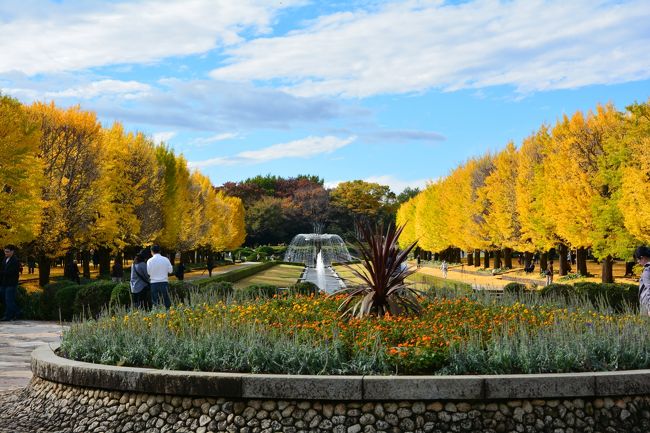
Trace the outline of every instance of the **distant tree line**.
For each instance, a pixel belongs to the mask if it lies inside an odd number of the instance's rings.
[[[315,228],[323,232],[336,233],[349,240],[354,236],[354,222],[365,219],[393,221],[398,204],[417,194],[419,190],[409,188],[397,196],[385,185],[357,180],[339,183],[334,189],[325,189],[323,180],[317,176],[304,175],[288,178],[270,175],[261,175],[239,182],[227,182],[220,188],[226,195],[241,198],[245,208],[246,244],[250,246],[258,245],[286,243],[295,235],[301,233],[311,233]]]
[[[134,251],[145,245],[157,243],[169,252],[186,252],[194,250],[221,251],[239,247],[245,240],[244,210],[241,200],[227,195],[213,187],[208,178],[197,171],[190,171],[184,158],[141,133],[126,132],[119,122],[107,128],[102,126],[93,112],[82,110],[78,107],[65,108],[39,102],[26,106],[12,98],[0,95],[0,239],[3,244],[12,243],[22,247],[21,256],[32,255],[38,263],[41,286],[48,282],[52,260],[64,256],[70,262],[76,257],[82,257],[84,275],[91,275],[88,265],[91,249],[99,259],[100,273],[108,274],[111,258],[120,263],[124,251]]]
[[[611,105],[601,106],[587,113],[579,111],[570,116],[565,115],[552,126],[543,125],[516,147],[511,141],[502,151],[470,159],[402,205],[397,212],[397,223],[406,225],[401,241],[405,244],[417,240],[422,249],[437,253],[455,248],[467,251],[469,263],[477,266],[483,250],[484,267],[489,267],[492,255],[494,267],[512,267],[512,251],[523,252],[528,264],[535,253],[540,253],[542,270],[546,269],[546,261],[549,250],[554,249],[560,257],[559,272],[565,276],[569,267],[567,260],[569,248],[577,252],[577,272],[585,276],[588,249],[602,264],[602,282],[613,282],[612,267],[614,257],[630,261],[635,245],[650,242],[650,112],[650,102],[633,104],[621,113]]]

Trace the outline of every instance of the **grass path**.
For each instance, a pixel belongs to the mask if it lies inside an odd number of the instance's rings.
[[[303,268],[299,266],[280,264],[251,276],[243,279],[235,283],[235,288],[243,288],[255,284],[270,284],[279,287],[288,287],[296,283],[302,272]]]

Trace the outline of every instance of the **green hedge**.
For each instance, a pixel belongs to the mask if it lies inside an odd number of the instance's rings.
[[[278,292],[278,288],[276,286],[268,284],[254,284],[236,291],[236,295],[237,299],[245,300],[248,299],[269,299],[273,297]]]
[[[122,306],[130,306],[132,301],[131,297],[130,284],[128,283],[119,283],[112,288],[110,299],[110,304],[111,308]]]
[[[503,289],[504,293],[509,294],[517,295],[525,293],[527,291],[527,287],[525,284],[516,282],[512,282],[507,284],[506,284]]]
[[[92,317],[96,317],[109,305],[113,289],[118,283],[106,280],[99,280],[92,283],[82,286],[76,294],[73,310],[74,316]]]
[[[580,282],[573,285],[563,284],[551,284],[541,289],[538,294],[547,297],[563,297],[567,299],[572,296],[581,297],[588,299],[593,304],[605,303],[610,306],[616,311],[623,311],[627,308],[639,309],[639,289],[637,285],[620,283],[606,283]]]

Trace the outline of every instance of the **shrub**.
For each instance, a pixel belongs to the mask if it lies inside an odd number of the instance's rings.
[[[76,284],[60,287],[55,295],[56,316],[55,319],[60,320],[69,321],[73,319],[74,311],[74,307],[76,296],[82,286]]]
[[[311,295],[315,295],[319,294],[320,290],[318,286],[311,282],[306,281],[302,281],[297,283],[290,287],[290,294]]]
[[[567,284],[553,283],[546,286],[539,291],[540,295],[547,298],[557,298],[562,297],[567,300],[571,295],[575,293],[573,286]]]
[[[198,299],[202,299],[205,302],[224,301],[232,298],[233,294],[233,283],[226,281],[216,281],[210,280],[208,284],[204,284],[201,286],[191,288],[190,291],[191,300],[195,303]]]
[[[623,311],[630,307],[634,308],[638,308],[638,286],[630,284],[624,284],[610,283],[606,284],[587,282],[581,282],[574,285],[575,289],[577,293],[584,296],[591,301],[593,305],[604,303],[612,308],[616,311]]]
[[[260,298],[265,299],[272,298],[277,292],[277,287],[273,285],[265,284],[255,284],[241,289],[236,292],[236,297],[243,300],[248,299],[258,299]]]
[[[266,256],[270,256],[276,253],[273,247],[269,246],[262,246],[258,248],[257,247],[257,252]]]
[[[362,263],[362,271],[350,267],[354,275],[364,282],[360,285],[341,290],[346,294],[346,298],[340,306],[340,310],[347,316],[362,317],[372,315],[377,316],[405,314],[419,314],[422,310],[418,297],[419,292],[405,283],[405,279],[414,272],[404,265],[408,255],[418,242],[413,242],[404,249],[399,248],[399,238],[405,226],[394,227],[391,223],[385,233],[382,226],[373,226],[369,223],[357,225],[357,231],[360,235],[357,239],[357,245]]]
[[[189,299],[190,292],[194,287],[191,282],[180,281],[176,280],[177,281],[170,281],[169,284],[168,291],[170,298],[173,302],[187,303]]]
[[[110,304],[111,308],[122,306],[130,306],[132,301],[131,298],[130,283],[120,283],[115,286],[112,290],[110,298]]]
[[[89,317],[95,317],[99,315],[103,309],[109,305],[113,288],[116,286],[116,283],[108,280],[100,280],[81,287],[77,293],[75,299],[73,310],[74,315]]]
[[[515,282],[511,282],[511,283],[506,284],[503,289],[503,292],[506,294],[519,295],[525,293],[527,289],[526,285],[522,283]]]
[[[16,301],[21,311],[21,318],[26,319],[42,319],[42,312],[41,310],[42,302],[41,298],[43,293],[39,291],[31,292],[27,292],[25,288],[19,285],[16,294]],[[3,302],[4,307],[4,299]]]
[[[59,320],[59,312],[58,303],[56,298],[56,294],[61,288],[68,287],[79,287],[78,283],[65,279],[64,279],[47,284],[43,289],[40,299],[41,303],[40,308],[40,314],[42,319],[49,320]],[[72,301],[69,305],[73,305]]]

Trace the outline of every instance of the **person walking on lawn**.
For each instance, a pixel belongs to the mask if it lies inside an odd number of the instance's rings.
[[[168,275],[174,272],[173,268],[169,259],[160,254],[160,248],[158,245],[154,245],[150,248],[154,256],[147,260],[147,272],[149,275],[151,284],[152,304],[157,306],[160,302],[160,297],[162,296],[165,307],[169,310],[171,303],[168,291]]]
[[[20,315],[20,310],[16,303],[16,295],[19,278],[20,268],[20,264],[15,254],[15,246],[11,245],[7,245],[4,249],[5,258],[2,263],[0,278],[0,299],[4,300],[5,308],[4,317],[0,320],[5,321],[16,320]]]

